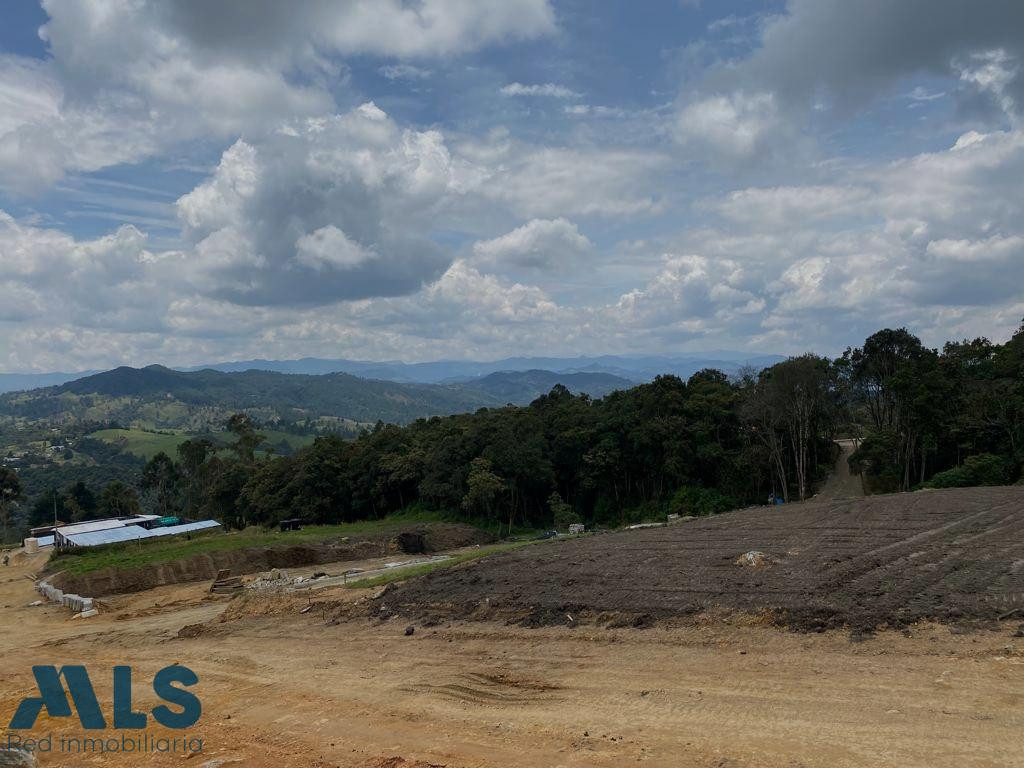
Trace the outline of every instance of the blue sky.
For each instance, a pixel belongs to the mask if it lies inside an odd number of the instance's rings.
[[[307,355],[372,359],[496,358],[512,354],[683,353],[723,347],[761,352],[836,354],[882,325],[907,325],[932,345],[959,336],[1007,337],[1024,315],[1024,293],[1005,276],[1021,269],[1024,248],[1021,192],[1024,8],[1011,0],[870,0],[856,9],[840,0],[773,2],[587,2],[583,0],[405,0],[281,3],[83,0],[73,4],[22,0],[7,5],[0,33],[0,370],[43,370]]]

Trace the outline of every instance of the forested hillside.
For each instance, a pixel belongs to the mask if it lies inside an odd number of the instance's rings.
[[[291,516],[322,523],[381,517],[414,506],[512,526],[564,526],[575,520],[615,525],[671,512],[704,515],[766,500],[771,493],[787,501],[808,498],[836,460],[834,438],[846,436],[860,441],[849,462],[870,492],[906,490],[914,487],[1012,483],[1020,478],[1024,447],[1024,328],[1003,346],[982,339],[947,343],[941,351],[928,349],[908,331],[886,329],[834,360],[808,354],[732,378],[708,369],[686,380],[671,375],[596,399],[558,385],[526,406],[507,406],[417,420],[406,426],[380,423],[355,439],[326,434],[288,456],[267,455],[258,421],[239,413],[226,423],[235,440],[227,448],[197,436],[180,442],[174,455],[159,452],[140,470],[138,488],[149,507],[161,513],[216,517],[228,525],[270,524]],[[140,387],[166,387],[179,380],[162,369],[139,376]],[[216,387],[193,394],[178,387],[175,398],[216,398]],[[303,407],[300,389],[290,393],[296,408]],[[260,380],[272,385],[280,375],[261,373]],[[108,396],[124,396],[125,389],[108,389]],[[49,514],[36,504],[36,517]]]
[[[156,365],[139,369],[124,367],[78,379],[55,387],[0,395],[0,417],[36,420],[50,419],[60,423],[89,421],[141,424],[154,429],[187,429],[198,431],[220,425],[232,413],[244,410],[264,423],[281,421],[292,423],[331,419],[341,427],[378,422],[407,423],[419,417],[457,413],[508,403],[526,404],[561,381],[570,389],[600,396],[632,385],[632,381],[604,373],[554,373],[547,371],[501,372],[459,384],[415,384],[366,379],[343,373],[317,375],[287,374],[256,370],[227,373],[211,370],[183,372]]]
[[[834,361],[808,354],[732,380],[718,371],[702,371],[685,382],[672,375],[596,400],[557,387],[525,408],[512,407],[418,421],[406,427],[381,426],[353,442],[321,437],[313,446],[290,457],[255,465],[232,508],[219,512],[234,522],[269,522],[292,515],[318,521],[382,516],[412,504],[497,520],[543,525],[575,519],[614,524],[666,511],[701,515],[748,503],[762,503],[771,492],[789,501],[808,497],[833,464],[835,437],[853,434],[863,441],[851,460],[869,490],[900,490],[927,482],[937,485],[1014,482],[1019,478],[1024,444],[1024,328],[1003,346],[982,339],[947,344],[941,352],[925,348],[915,336],[902,330],[882,330]]]
[[[0,415],[33,419],[52,418],[63,420],[117,421],[123,423],[142,422],[156,428],[201,428],[223,420],[234,411],[246,410],[266,422],[282,419],[288,421],[328,417],[366,423],[380,420],[401,423],[426,415],[454,413],[498,402],[480,390],[438,385],[406,384],[370,380],[340,373],[316,376],[255,371],[225,373],[209,370],[182,373],[157,365],[141,369],[121,368],[90,376],[55,387],[0,396]]]

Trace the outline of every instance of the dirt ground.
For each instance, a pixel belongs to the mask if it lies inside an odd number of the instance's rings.
[[[889,631],[857,644],[844,633],[799,634],[737,618],[705,616],[687,626],[609,629],[592,626],[530,629],[491,622],[446,623],[405,634],[408,621],[353,619],[334,624],[331,616],[354,601],[372,604],[364,590],[331,589],[309,595],[229,598],[209,596],[203,584],[177,585],[105,599],[101,614],[89,619],[74,619],[57,606],[27,606],[36,596],[26,575],[42,565],[31,562],[0,570],[0,656],[0,724],[6,724],[21,697],[35,694],[31,665],[85,663],[109,714],[112,665],[132,664],[136,710],[148,711],[156,703],[147,679],[166,664],[182,663],[197,672],[204,716],[187,735],[204,739],[202,755],[40,755],[42,766],[201,766],[411,768],[530,768],[633,765],[722,768],[1019,766],[1024,742],[1024,638],[1013,637],[1018,621],[967,633],[945,626],[915,625],[907,635]],[[77,722],[43,717],[32,734],[83,735]],[[172,735],[156,727],[146,733]]]
[[[537,545],[488,558],[472,568],[448,568],[407,584],[380,599],[380,611],[416,619],[431,616],[517,621],[527,626],[634,621],[638,625],[721,610],[761,615],[776,623],[804,631],[845,628],[860,634],[882,627],[899,628],[924,620],[967,622],[1024,616],[1024,486],[947,490],[853,498],[814,500],[805,503],[747,509],[664,527],[593,535],[566,542]],[[742,564],[755,551],[754,567]]]

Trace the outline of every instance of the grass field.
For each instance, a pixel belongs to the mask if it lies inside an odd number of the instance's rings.
[[[51,572],[66,571],[70,574],[83,574],[110,567],[127,568],[163,563],[200,554],[239,549],[314,542],[342,536],[375,534],[410,524],[446,521],[441,514],[419,512],[415,514],[393,516],[386,519],[325,526],[308,526],[299,531],[283,532],[254,527],[232,532],[216,531],[195,535],[191,539],[175,538],[141,540],[137,542],[76,549],[56,552],[50,560],[46,570]]]
[[[106,429],[91,433],[88,437],[120,447],[124,451],[148,460],[161,451],[173,457],[178,446],[189,437],[184,434],[171,434],[152,432],[134,429]]]
[[[106,429],[91,433],[89,437],[120,447],[127,452],[147,460],[162,452],[174,458],[178,446],[187,440],[196,437],[202,437],[220,445],[229,445],[234,439],[227,433],[215,433],[204,435],[194,435],[181,432],[158,432],[139,429]],[[266,437],[265,446],[275,447],[283,441],[296,450],[312,443],[315,437],[307,435],[296,435],[276,430],[260,429],[260,433]]]

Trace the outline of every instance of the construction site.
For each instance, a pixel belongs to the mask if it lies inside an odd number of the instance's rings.
[[[64,581],[47,570],[48,552],[18,553],[0,574],[1,652],[5,659],[1,719],[8,723],[16,702],[35,693],[32,665],[80,663],[93,670],[97,697],[109,701],[111,667],[129,662],[142,680],[169,663],[186,665],[198,675],[203,718],[188,732],[203,748],[193,753],[37,753],[39,766],[107,765],[288,766],[406,768],[504,766],[779,766],[1007,766],[1019,764],[1024,703],[1024,487],[1006,487],[819,499],[786,508],[756,508],[654,527],[550,539],[494,551],[479,531],[461,526],[422,527],[324,546],[302,558],[285,550],[236,557],[233,563],[177,564],[126,585],[104,577]],[[42,716],[36,729],[56,737],[82,735],[78,720]],[[38,594],[43,583],[96,605],[89,615]],[[154,702],[153,692],[139,682],[135,705],[146,711]]]

